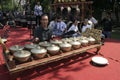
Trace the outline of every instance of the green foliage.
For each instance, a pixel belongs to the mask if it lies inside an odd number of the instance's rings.
[[[43,6],[44,10],[44,12],[49,12],[50,10],[50,0],[43,0],[42,4],[41,5]]]
[[[36,3],[35,0],[31,0],[30,4],[31,6],[31,10],[33,10]]]
[[[18,4],[17,3],[13,3],[14,0],[0,0],[0,8],[4,10],[13,10],[17,7],[20,8],[22,6],[18,6]],[[36,3],[36,1],[40,1],[43,8],[44,12],[49,12],[50,10],[50,4],[52,0],[30,0],[31,10],[34,10],[34,7]]]
[[[12,1],[14,0],[3,0],[0,2],[0,6],[2,10],[13,10],[14,8],[13,2]]]

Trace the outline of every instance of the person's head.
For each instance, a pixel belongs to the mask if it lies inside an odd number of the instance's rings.
[[[37,2],[37,5],[40,5],[40,2]]]
[[[88,19],[92,18],[92,15],[90,13],[88,16]]]
[[[48,16],[47,14],[42,14],[41,16],[40,23],[43,28],[47,28],[48,24],[49,21]]]
[[[73,19],[72,21],[74,25],[78,25],[78,20],[77,19]]]
[[[88,23],[88,19],[85,19],[84,21],[84,25],[87,25]]]
[[[54,22],[55,21],[57,21],[57,16],[55,14],[53,17]]]
[[[62,21],[62,16],[58,15],[57,17],[57,21],[60,22]]]
[[[29,4],[29,1],[26,3]]]

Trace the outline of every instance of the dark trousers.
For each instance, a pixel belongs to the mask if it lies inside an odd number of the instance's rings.
[[[36,25],[39,25],[40,23],[40,17],[42,16],[36,16]]]
[[[111,31],[103,31],[103,33],[105,36],[105,38],[111,38]]]

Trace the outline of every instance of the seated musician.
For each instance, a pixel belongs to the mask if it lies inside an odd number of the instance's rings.
[[[86,19],[85,20],[82,27],[82,33],[86,31],[87,28],[91,29],[92,27],[93,29],[93,24],[90,20]],[[105,37],[102,33],[101,35],[101,39],[103,44],[104,44]]]
[[[73,19],[72,24],[71,26],[70,24],[70,28],[68,25],[68,28],[65,34],[63,35],[66,36],[66,35],[70,37],[80,36],[80,32],[78,28],[78,20],[77,19]]]
[[[52,32],[53,30],[52,34],[56,37],[62,37],[62,36],[65,31],[67,27],[65,23],[65,22],[62,21],[62,17],[61,16],[57,16],[57,21],[53,27],[53,28]]]
[[[83,23],[82,30],[81,29],[82,33],[86,31],[87,28],[91,28],[90,29],[93,27],[92,22],[88,21],[88,19],[85,19]]]
[[[40,25],[37,26],[34,32],[34,42],[45,41],[49,41],[50,40],[52,35],[52,31],[49,29],[48,28],[48,15],[46,14],[42,14],[41,17],[40,21]]]
[[[97,28],[98,23],[98,19],[97,21],[90,13],[88,18],[90,22],[91,21],[94,28]]]
[[[54,16],[52,21],[50,21],[48,28],[52,30],[53,30],[57,23],[57,16],[56,15]]]

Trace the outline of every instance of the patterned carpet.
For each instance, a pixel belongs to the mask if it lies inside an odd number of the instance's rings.
[[[4,61],[2,55],[2,50],[0,46],[0,80],[36,80],[120,80],[120,53],[120,41],[115,40],[111,39],[107,39],[102,47],[100,51],[101,55],[102,56],[108,59],[109,63],[109,65],[100,67],[101,66],[98,66],[92,65],[91,60],[92,57],[97,55],[94,54],[95,49],[90,50],[87,52],[81,55],[79,55],[58,61],[56,62],[50,63],[46,65],[41,66],[18,73],[14,75],[10,75],[4,63]],[[16,44],[23,45],[27,43],[29,43],[30,35],[30,30],[29,30],[26,28],[19,28],[15,29],[12,29],[10,30],[8,40],[6,44],[9,47]],[[0,33],[2,32],[1,30]]]

